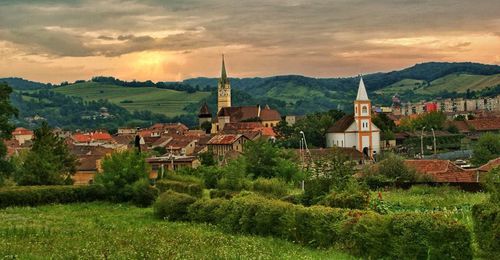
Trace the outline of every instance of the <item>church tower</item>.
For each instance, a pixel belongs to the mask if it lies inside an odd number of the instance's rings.
[[[225,70],[224,56],[222,56],[222,68],[221,77],[218,82],[218,94],[217,109],[217,113],[224,107],[231,107],[231,89],[229,80],[227,77],[226,68]]]
[[[371,108],[371,102],[368,97],[366,89],[362,77],[360,77],[360,80],[356,99],[354,102],[354,117],[358,131],[357,146],[359,151],[363,152],[368,157],[372,158],[374,149],[374,142],[372,134],[374,129],[372,129]]]

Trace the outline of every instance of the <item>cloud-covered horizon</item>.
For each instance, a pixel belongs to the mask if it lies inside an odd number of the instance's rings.
[[[428,61],[469,61],[500,65],[500,2],[495,0],[470,1],[466,0],[330,0],[247,0],[243,1],[221,0],[175,0],[171,1],[149,0],[140,1],[124,0],[70,0],[28,0],[8,1],[0,0],[0,77],[17,76],[47,82],[59,82],[65,80],[86,79],[96,75],[108,75],[126,79],[165,81],[201,76],[217,76],[220,68],[220,54],[225,52],[230,76],[239,77],[267,76],[282,74],[298,74],[319,77],[332,77],[393,70]]]

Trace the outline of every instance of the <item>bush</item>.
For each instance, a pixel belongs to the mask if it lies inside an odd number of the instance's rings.
[[[183,193],[179,193],[169,190],[160,195],[157,200],[154,204],[154,212],[156,216],[163,219],[174,220],[185,220],[189,219],[187,215],[188,211],[188,207],[197,200],[193,197]]]
[[[108,198],[112,201],[122,202],[123,201],[132,201],[134,194],[132,187],[134,183],[142,179],[149,179],[150,167],[145,159],[145,155],[139,153],[133,150],[128,150],[121,152],[116,152],[104,158],[102,164],[103,174],[96,174],[95,183],[104,185],[108,194]]]
[[[5,188],[0,189],[0,208],[12,206],[37,206],[46,204],[59,203],[87,202],[101,200],[106,199],[106,193],[104,187],[100,185],[92,185],[88,186],[29,186]]]
[[[215,223],[223,217],[219,216],[215,212],[219,212],[219,208],[224,207],[230,202],[224,199],[199,199],[188,207],[188,212],[189,220],[198,222],[209,223]]]
[[[407,213],[401,214],[381,215],[370,211],[352,210],[319,206],[306,207],[276,200],[267,199],[254,195],[241,195],[229,200],[218,199],[214,200],[205,199],[197,201],[189,206],[188,215],[191,220],[216,224],[229,231],[234,232],[277,237],[287,239],[298,243],[316,247],[328,247],[337,246],[348,249],[352,254],[366,258],[417,259],[471,259],[472,255],[470,234],[465,226],[440,214]]]
[[[486,256],[495,257],[500,253],[500,207],[498,204],[490,203],[483,204],[473,205],[472,211],[474,226],[474,231],[480,248]]]
[[[161,180],[156,183],[156,186],[160,192],[164,192],[168,190],[172,190],[176,192],[188,194],[195,197],[202,197],[203,191],[203,187],[199,184],[194,183],[184,182],[169,180]]]
[[[144,179],[138,181],[134,183],[132,187],[133,193],[133,197],[132,202],[136,205],[140,207],[147,207],[153,204],[159,194],[159,190],[155,187],[151,186],[148,180]]]
[[[330,207],[337,208],[362,209],[366,209],[368,206],[370,201],[368,192],[358,191],[343,191],[341,192],[333,192],[328,195],[321,200],[318,204]]]
[[[210,190],[210,192],[209,194],[211,199],[217,198],[230,199],[234,197],[237,193],[237,192],[225,190],[221,190],[215,189],[214,190]]]
[[[251,189],[252,185],[252,184],[251,180],[245,178],[241,178],[223,177],[218,181],[217,186],[218,189],[234,191],[249,190]]]
[[[262,194],[271,195],[277,197],[277,198],[282,197],[288,194],[288,186],[283,180],[275,178],[269,179],[261,178],[259,178],[254,181],[253,182],[252,186],[252,190],[258,192]]]
[[[165,179],[181,182],[191,183],[198,184],[201,186],[203,186],[203,180],[195,176],[184,174],[179,174],[172,172],[168,172],[165,177]],[[186,169],[192,170],[194,169],[187,168]]]

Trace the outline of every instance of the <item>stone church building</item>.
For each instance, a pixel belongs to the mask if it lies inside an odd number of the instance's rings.
[[[342,147],[355,148],[366,156],[372,158],[380,152],[380,130],[376,125],[372,123],[372,113],[371,102],[368,97],[364,82],[362,78],[360,80],[356,99],[354,102],[354,114],[345,116],[339,120],[331,127],[327,130],[326,139],[326,147]]]
[[[237,106],[239,107],[232,106],[231,99],[231,87],[229,79],[226,72],[224,57],[222,57],[222,67],[221,76],[218,81],[217,112],[216,117],[212,119],[212,115],[206,102],[200,109],[198,116],[200,125],[206,122],[211,122],[212,126],[211,131],[212,134],[220,133],[224,128],[225,124],[231,123],[248,122],[260,122],[263,127],[274,127],[281,121],[281,116],[279,112],[267,106],[261,107],[260,105],[250,106]]]

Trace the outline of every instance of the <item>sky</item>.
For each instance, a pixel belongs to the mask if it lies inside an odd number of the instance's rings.
[[[94,76],[113,76],[125,80],[176,81],[199,76],[214,77],[220,75],[221,53],[225,55],[229,77],[262,77],[276,75],[298,74],[315,77],[339,77],[395,70],[430,61],[469,61],[500,65],[500,1],[496,0],[254,0],[62,0],[0,0],[0,77],[21,77],[36,81],[56,83],[90,78]]]

